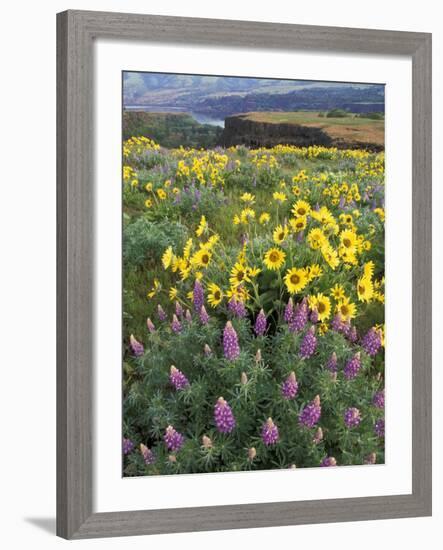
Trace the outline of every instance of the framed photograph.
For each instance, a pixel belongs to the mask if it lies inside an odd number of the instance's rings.
[[[68,539],[423,516],[431,514],[431,34],[82,11],[66,11],[57,16],[58,277],[57,392],[57,534]]]

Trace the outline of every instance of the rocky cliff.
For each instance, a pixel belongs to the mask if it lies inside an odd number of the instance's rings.
[[[384,135],[372,135],[373,133],[367,131],[366,127],[347,127],[342,124],[335,126],[329,122],[319,120],[318,124],[307,124],[276,122],[269,122],[253,119],[249,114],[226,117],[225,122],[225,127],[220,139],[220,145],[227,147],[231,146],[242,145],[250,147],[270,147],[280,144],[286,144],[300,146],[308,146],[317,145],[331,147],[357,149],[367,149],[375,151],[380,151],[384,149]]]

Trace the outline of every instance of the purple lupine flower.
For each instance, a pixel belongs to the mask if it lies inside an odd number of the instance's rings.
[[[132,440],[128,438],[123,438],[123,445],[122,443],[123,454],[126,455],[130,454],[133,450],[134,448],[134,444]]]
[[[318,395],[307,405],[306,405],[299,415],[299,423],[304,426],[311,428],[315,426],[318,422],[321,415],[321,411],[320,396]]]
[[[131,333],[130,338],[130,347],[134,356],[138,357],[142,356],[144,352],[144,348],[142,343],[140,343]]]
[[[361,421],[361,417],[359,409],[355,408],[356,407],[351,407],[346,410],[344,414],[344,422],[347,428],[350,428],[355,427],[359,425]]]
[[[263,336],[266,331],[267,327],[267,323],[265,314],[263,309],[262,308],[257,316],[255,323],[254,330],[257,336]]]
[[[278,428],[273,422],[272,418],[268,418],[266,422],[262,426],[261,434],[263,442],[266,446],[270,446],[276,444],[279,438],[279,433]]]
[[[185,317],[186,321],[190,324],[192,321],[192,317],[191,313],[189,309],[187,309],[185,313]]]
[[[339,204],[339,208],[342,209],[345,205],[345,197],[342,195],[340,198]]]
[[[180,322],[175,314],[173,314],[173,319],[171,324],[171,328],[174,333],[180,333],[182,329],[182,326]]]
[[[175,304],[175,312],[177,316],[178,317],[182,317],[184,312],[183,313],[183,308],[180,302],[176,301]]]
[[[331,323],[331,329],[336,332],[343,332],[345,324],[344,323],[340,315],[336,314],[333,318],[332,322]]]
[[[337,466],[337,463],[335,458],[334,457],[330,457],[326,456],[322,461],[320,465],[322,467],[330,467]]]
[[[318,312],[317,308],[313,308],[315,309],[312,309],[310,314],[309,319],[311,323],[315,324],[319,321]]]
[[[233,360],[237,358],[240,353],[240,349],[237,334],[231,322],[227,321],[223,334],[223,345],[224,353],[225,357],[229,360]]]
[[[231,313],[233,313],[234,316],[238,318],[244,318],[246,315],[246,309],[244,303],[240,300],[238,300],[234,297],[229,300],[228,304],[228,308]]]
[[[194,284],[193,295],[193,303],[194,309],[198,314],[204,304],[204,291],[202,286],[199,280],[197,279]]]
[[[212,351],[209,345],[206,343],[204,347],[204,353],[206,357],[210,357],[208,356],[212,355]]]
[[[296,240],[298,243],[302,243],[304,240],[304,230],[297,232]]]
[[[200,320],[203,325],[205,325],[209,322],[210,318],[205,308],[205,306],[202,306],[199,314]]]
[[[314,444],[318,445],[323,439],[323,431],[321,427],[318,427],[314,435],[313,442]]]
[[[175,430],[173,426],[170,425],[166,428],[165,433],[163,438],[165,443],[168,450],[174,452],[179,451],[182,446],[184,442],[184,436],[180,433]]]
[[[385,405],[385,391],[384,389],[376,392],[373,397],[372,402],[375,407],[381,409],[383,409]]]
[[[358,336],[356,327],[354,326],[349,325],[349,326],[346,330],[345,334],[348,339],[351,343],[356,343],[358,339]]]
[[[326,365],[326,367],[329,371],[334,373],[337,372],[337,356],[335,352],[333,352]]]
[[[154,463],[156,459],[154,454],[151,449],[150,449],[142,443],[140,445],[140,451],[143,457],[144,461],[146,465],[150,465]]]
[[[292,297],[290,297],[284,311],[284,321],[289,324],[292,320],[295,312],[294,310],[294,306],[293,302]]]
[[[308,318],[308,314],[309,312],[307,303],[305,298],[301,303],[296,306],[293,316],[289,324],[289,328],[290,332],[298,332],[302,330],[305,326],[307,322]]]
[[[365,335],[362,340],[361,344],[364,349],[368,355],[372,356],[376,355],[379,350],[381,346],[381,339],[380,332],[373,326]]]
[[[173,365],[170,368],[170,373],[169,378],[170,382],[174,387],[176,390],[180,390],[188,386],[189,382],[186,376],[178,369]]]
[[[154,333],[155,331],[155,326],[149,317],[148,319],[147,317],[146,325],[147,323],[147,327],[150,333]]]
[[[281,389],[281,393],[284,399],[289,400],[295,398],[298,392],[298,383],[296,379],[295,373],[292,371],[283,383]]]
[[[300,357],[307,359],[312,356],[315,352],[317,345],[317,339],[315,335],[315,328],[313,325],[307,332],[304,337],[301,343],[300,350]]]
[[[344,368],[344,374],[345,378],[349,380],[355,378],[357,375],[361,367],[361,356],[360,352],[357,352],[346,364]]]
[[[158,304],[157,309],[157,313],[160,320],[160,321],[164,322],[165,321],[167,317],[165,312],[160,304]]]
[[[385,433],[385,422],[384,418],[380,418],[375,422],[374,429],[375,432],[378,437],[384,437]]]
[[[217,429],[221,433],[230,433],[235,428],[236,422],[231,409],[228,403],[223,397],[219,397],[214,407],[214,419]]]

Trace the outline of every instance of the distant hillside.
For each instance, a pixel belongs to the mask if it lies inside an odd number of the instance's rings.
[[[277,144],[291,144],[299,146],[320,145],[331,147],[346,148],[358,148],[379,151],[384,149],[384,120],[374,120],[353,115],[337,118],[324,117],[324,113],[312,112],[289,112],[285,113],[273,112],[252,112],[225,118],[225,128],[219,142],[222,146],[245,145],[251,147],[271,147]]]
[[[123,140],[133,136],[145,136],[152,139],[164,147],[171,148],[181,147],[181,145],[185,147],[208,148],[214,147],[221,137],[222,128],[210,125],[198,123],[196,120],[186,113],[163,113],[136,111],[125,111],[123,114]]]
[[[223,118],[234,114],[255,111],[288,111],[307,110],[316,111],[340,108],[356,113],[377,112],[384,112],[384,85],[287,80],[169,74],[149,73],[135,73],[129,72],[124,74],[123,89],[124,106],[147,106],[156,111],[165,111],[178,110],[201,113],[217,118]]]

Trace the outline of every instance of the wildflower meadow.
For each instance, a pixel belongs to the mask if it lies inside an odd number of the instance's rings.
[[[207,149],[164,149],[147,137],[132,137],[123,143],[123,474],[133,476],[360,465],[384,463],[384,153],[310,146],[302,147],[279,145],[266,149],[250,149],[243,146]]]

